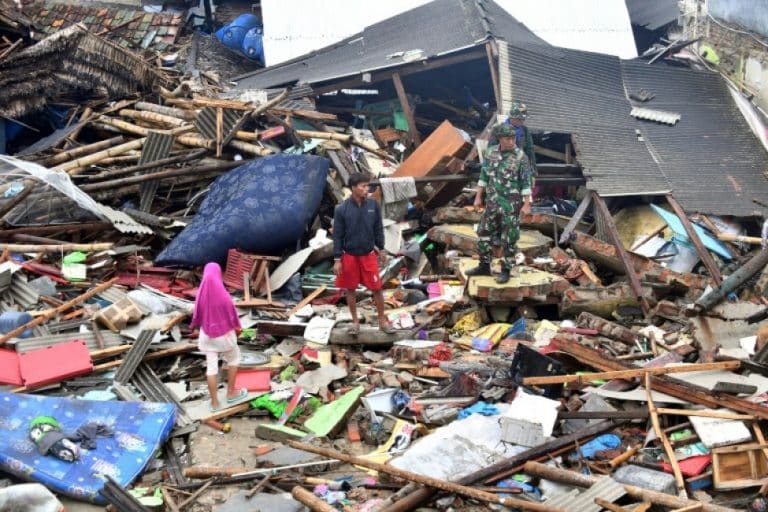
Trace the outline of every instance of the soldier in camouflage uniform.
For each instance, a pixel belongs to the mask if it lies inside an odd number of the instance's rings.
[[[529,160],[534,177],[536,176],[536,160],[532,135],[530,129],[524,124],[527,116],[527,109],[526,105],[518,101],[514,101],[511,105],[508,118],[508,124],[512,125],[515,129],[516,139],[517,146],[523,150]]]
[[[492,135],[498,140],[498,144],[489,146],[485,155],[485,161],[482,167],[475,200],[475,207],[479,208],[483,206],[483,196],[485,195],[485,207],[477,231],[479,236],[478,251],[480,255],[480,262],[479,266],[466,272],[467,276],[480,275],[490,275],[491,245],[502,246],[502,270],[496,281],[503,284],[509,280],[519,235],[520,213],[530,211],[532,179],[532,171],[529,160],[522,150],[517,147],[515,128],[509,124],[498,124],[493,129]]]

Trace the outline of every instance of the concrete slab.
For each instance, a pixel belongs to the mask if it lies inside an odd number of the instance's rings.
[[[458,265],[459,272],[467,283],[467,293],[473,298],[482,300],[491,303],[502,303],[519,302],[527,298],[538,296],[558,296],[571,286],[567,280],[558,275],[523,266],[516,268],[517,275],[512,277],[507,283],[503,284],[496,283],[495,276],[478,276],[467,278],[466,271],[477,266],[478,262],[470,258],[460,258]]]
[[[473,225],[469,224],[446,224],[435,226],[428,231],[428,235],[429,239],[443,244],[450,248],[459,249],[469,254],[477,253],[477,244],[478,238]],[[518,246],[518,250],[530,258],[541,255],[546,253],[553,244],[553,239],[544,235],[537,231],[522,230]]]

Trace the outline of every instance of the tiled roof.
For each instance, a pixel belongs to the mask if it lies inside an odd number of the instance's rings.
[[[181,15],[169,13],[150,13],[123,7],[73,5],[57,3],[49,0],[26,8],[26,12],[31,13],[34,21],[45,34],[50,34],[60,29],[76,23],[82,23],[94,34],[104,36],[124,48],[133,49],[150,48],[161,52],[174,43],[181,30],[183,19]]]
[[[514,35],[515,41],[521,44],[549,46],[491,0],[435,0],[367,27],[362,31],[342,41],[286,62],[236,78],[239,89],[264,88],[277,87],[295,83],[316,84],[323,81],[343,78],[419,60],[424,61],[481,45],[494,33],[501,32]]]

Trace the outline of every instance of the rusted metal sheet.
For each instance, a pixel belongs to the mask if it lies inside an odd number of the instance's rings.
[[[520,302],[529,298],[538,297],[559,296],[571,286],[569,282],[560,276],[528,267],[516,267],[516,272],[507,283],[497,284],[494,276],[478,276],[467,278],[466,271],[477,265],[477,261],[469,258],[461,258],[458,267],[459,272],[467,282],[467,293],[473,298],[490,303],[502,304]]]
[[[468,224],[444,224],[446,225],[435,226],[429,230],[428,235],[429,239],[445,245],[450,248],[458,249],[468,254],[473,254],[477,253],[477,247],[478,237],[472,225]],[[518,250],[530,258],[541,255],[546,253],[554,241],[550,238],[538,232],[523,230],[521,233],[518,243]]]

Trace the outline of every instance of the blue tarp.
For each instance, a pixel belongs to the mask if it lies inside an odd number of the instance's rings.
[[[329,161],[322,157],[307,155],[281,155],[260,158],[243,165],[218,178],[212,185],[194,220],[159,254],[154,263],[158,265],[200,266],[212,261],[224,264],[229,248],[235,248],[254,253],[272,254],[294,247],[315,215],[324,192]]]
[[[165,403],[93,401],[35,395],[0,393],[0,470],[25,480],[39,482],[54,491],[79,500],[102,504],[106,501],[98,494],[105,482],[104,475],[109,475],[123,486],[127,486],[140,475],[157,450],[166,439],[175,421],[175,405]],[[114,432],[111,437],[96,438],[96,448],[89,450],[81,448],[80,458],[73,462],[66,462],[49,455],[41,455],[36,446],[28,437],[29,424],[38,416],[51,416],[59,422],[64,433],[73,433],[85,423],[95,422],[107,425]]]
[[[731,260],[733,256],[725,245],[702,228],[696,224],[692,224],[695,232],[701,240],[705,247],[727,260]],[[651,204],[653,209],[667,224],[678,237],[687,241],[688,237],[684,227],[677,215],[655,205]]]

